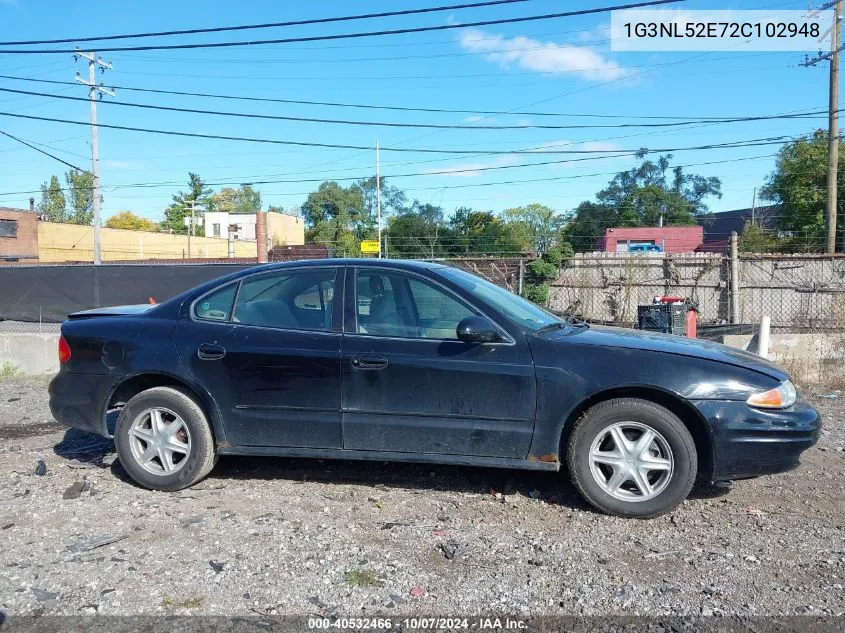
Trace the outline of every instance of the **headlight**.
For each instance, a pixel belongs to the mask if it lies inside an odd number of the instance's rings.
[[[794,404],[797,396],[795,387],[788,379],[778,387],[765,392],[754,394],[747,399],[747,403],[751,406],[762,408],[770,408],[777,409],[790,407]]]

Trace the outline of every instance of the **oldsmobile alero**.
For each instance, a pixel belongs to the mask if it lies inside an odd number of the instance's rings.
[[[73,314],[62,325],[59,346],[60,370],[50,385],[50,407],[57,421],[114,439],[121,465],[139,485],[168,492],[190,486],[210,473],[219,455],[264,455],[440,463],[557,471],[566,464],[575,486],[590,504],[610,514],[646,518],[667,512],[683,501],[696,480],[723,481],[781,472],[798,466],[800,454],[817,441],[820,431],[819,413],[799,396],[783,369],[755,355],[713,343],[673,336],[587,325],[557,316],[469,272],[435,263],[360,259],[311,261],[257,266],[202,285],[160,304],[96,309]]]

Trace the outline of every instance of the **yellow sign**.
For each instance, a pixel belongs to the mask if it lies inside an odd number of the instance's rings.
[[[360,250],[362,254],[379,254],[379,242],[376,240],[363,240],[360,245]]]

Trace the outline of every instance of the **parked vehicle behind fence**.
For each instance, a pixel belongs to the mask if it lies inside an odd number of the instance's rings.
[[[800,454],[816,442],[821,429],[817,411],[798,396],[785,371],[758,356],[712,343],[638,331],[592,326],[562,318],[465,271],[436,263],[378,260],[323,260],[259,266],[206,283],[159,305],[102,308],[73,314],[62,326],[59,353],[61,369],[50,385],[50,407],[60,423],[114,438],[121,464],[138,485],[167,492],[191,486],[209,473],[219,455],[267,455],[438,463],[554,471],[566,466],[577,489],[597,509],[621,516],[650,517],[669,511],[685,499],[695,480],[722,481],[775,473],[797,467]]]

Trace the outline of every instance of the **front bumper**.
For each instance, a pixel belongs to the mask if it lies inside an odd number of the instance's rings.
[[[814,445],[819,439],[821,427],[821,418],[817,410],[808,403],[799,398],[793,406],[786,409],[772,410],[759,409],[748,406],[745,402],[706,400],[693,402],[699,411],[708,421],[713,435],[713,459],[711,480],[741,479],[791,470],[799,466],[801,453]]]
[[[112,381],[109,376],[70,373],[63,369],[51,380],[48,390],[50,395],[49,404],[53,417],[59,422],[67,426],[108,437],[109,436],[104,409],[111,386]]]

